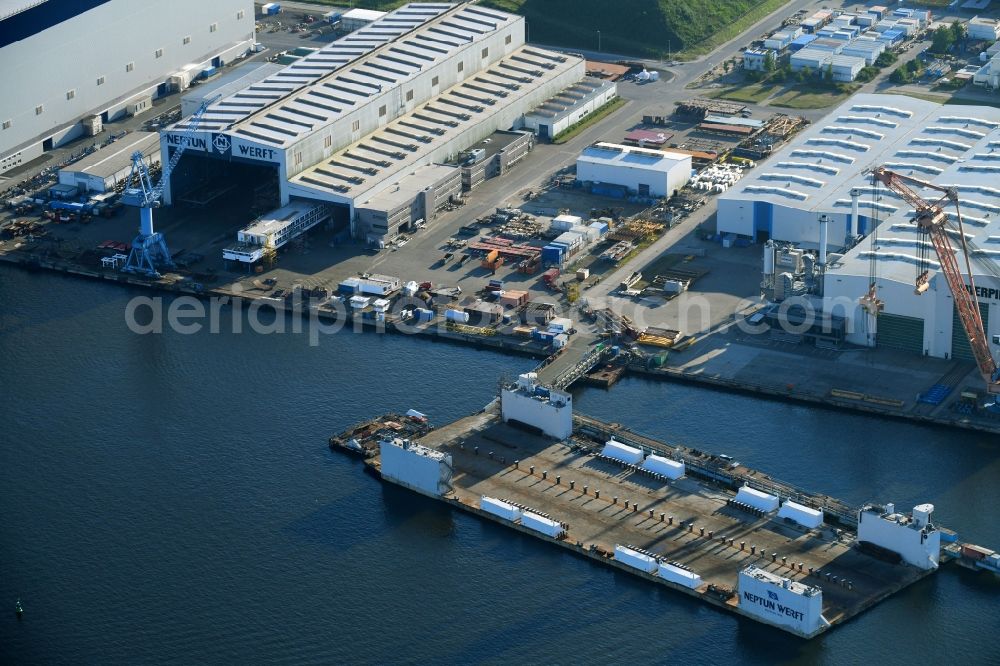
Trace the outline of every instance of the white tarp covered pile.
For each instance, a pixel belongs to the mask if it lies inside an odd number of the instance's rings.
[[[700,575],[668,563],[659,563],[658,575],[665,580],[682,585],[691,589],[699,587],[702,583]]]
[[[739,489],[736,497],[736,501],[741,502],[766,513],[776,511],[779,507],[779,499],[775,496],[759,491],[748,486],[744,486]]]
[[[482,496],[480,506],[483,511],[503,518],[512,522],[514,522],[521,517],[521,510],[514,506],[502,500],[485,496]]]
[[[641,450],[610,439],[606,444],[602,452],[603,455],[629,464],[640,464],[643,460],[643,454]]]
[[[650,454],[643,463],[642,467],[647,470],[661,475],[671,479],[677,479],[685,474],[685,463],[676,461],[654,454]]]
[[[657,571],[658,563],[656,559],[648,555],[639,552],[625,546],[616,545],[615,550],[615,560],[632,567],[648,573],[653,573]]]
[[[560,523],[551,519],[528,511],[523,511],[521,518],[521,523],[523,526],[551,537],[557,538],[564,533],[564,529]]]
[[[779,518],[788,518],[805,527],[811,529],[817,528],[823,524],[823,515],[821,511],[799,504],[790,500],[786,500],[777,514]]]

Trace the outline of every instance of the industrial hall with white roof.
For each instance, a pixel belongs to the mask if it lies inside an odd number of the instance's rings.
[[[955,312],[953,298],[929,240],[912,222],[916,210],[888,187],[873,185],[869,170],[880,166],[909,177],[956,189],[979,307],[993,355],[1000,353],[1000,169],[1000,109],[984,106],[947,106],[899,95],[857,94],[778,151],[718,198],[718,228],[720,233],[778,242],[778,261],[773,243],[765,251],[765,281],[769,271],[782,281],[781,247],[793,246],[817,256],[824,312],[841,317],[846,324],[846,341],[862,345],[888,347],[941,358],[972,359],[968,339]],[[943,206],[952,223],[948,232],[968,289],[969,282],[954,205]],[[885,309],[872,321],[857,303],[874,282]],[[917,295],[914,286],[918,266],[929,268],[929,290]],[[923,198],[937,202],[942,193],[928,188],[916,188]],[[787,269],[785,285],[794,285],[793,269]]]
[[[333,223],[349,226],[352,237],[372,244],[395,236],[433,214],[462,188],[460,166],[444,165],[497,132],[518,126],[525,114],[585,77],[584,59],[526,46],[524,18],[471,4],[410,3],[237,91],[210,101],[202,114],[189,116],[161,133],[163,155],[188,139],[188,147],[165,189],[165,200],[208,198],[235,179],[253,183],[258,190],[273,190],[273,207],[285,207],[297,200],[322,205]],[[520,137],[526,144],[532,137],[527,133]]]

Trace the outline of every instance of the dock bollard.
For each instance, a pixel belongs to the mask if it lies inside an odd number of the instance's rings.
[[[652,509],[650,509],[648,513],[649,513],[649,517],[652,518],[654,517],[654,510]]]
[[[709,539],[715,538],[714,537],[714,531],[709,531],[708,533]]]
[[[848,581],[847,585],[848,589],[848,590],[852,591],[853,589],[853,585],[852,581]]]
[[[628,509],[630,504],[629,500],[625,500],[624,503],[625,508]]]
[[[745,541],[741,541],[740,544],[740,549],[742,552],[745,548]]]
[[[755,554],[756,547],[755,545],[751,545],[750,549],[751,555]]]
[[[492,459],[494,458],[494,453],[493,451],[489,451],[488,454],[489,459],[493,460]]]
[[[665,520],[665,513],[660,513],[660,522],[664,522]]]
[[[703,528],[699,528],[700,532],[700,536],[704,536],[705,534],[705,529]]]
[[[813,567],[809,567],[808,570],[808,574],[811,575],[814,573],[814,569]]]
[[[600,498],[600,491],[599,489],[595,489],[595,498],[598,499]]]
[[[559,475],[556,476],[556,482],[555,480],[556,485],[560,485],[561,483],[561,476]]]
[[[533,475],[535,470],[535,466],[533,465],[529,467],[529,473]]]
[[[689,533],[693,532],[693,528],[694,528],[693,524],[688,524],[688,529]]]
[[[477,446],[475,447],[474,448],[474,454],[478,456],[479,454],[479,447]]]
[[[633,503],[633,512],[636,513],[637,513],[638,509],[638,507],[637,503]]]
[[[543,470],[542,473],[542,478],[543,480],[547,479],[547,470]]]
[[[800,572],[803,571],[803,563],[799,562],[798,565],[798,569]]]
[[[668,524],[673,526],[674,518],[673,516],[669,516],[668,519]]]
[[[514,462],[515,469],[519,469],[519,459],[516,459]]]
[[[575,481],[572,481],[572,480],[568,483],[570,484],[570,488],[571,490],[574,489],[575,485]]]
[[[772,556],[772,562],[776,562],[777,557],[777,553],[772,553],[771,558]]]
[[[788,557],[784,556],[781,558],[782,560],[783,565],[786,565],[787,563],[787,558]]]
[[[588,492],[588,485],[584,485],[583,488],[583,493],[585,496]]]
[[[617,504],[618,500],[618,498],[619,497],[615,496],[613,498],[613,504]]]
[[[830,581],[831,579],[831,575],[828,571],[825,575],[827,581]]]

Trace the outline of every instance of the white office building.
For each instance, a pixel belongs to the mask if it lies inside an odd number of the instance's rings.
[[[598,142],[584,149],[577,161],[577,179],[584,182],[616,185],[624,187],[640,196],[657,197],[671,197],[686,185],[691,176],[692,161],[690,155],[667,151],[602,142]]]

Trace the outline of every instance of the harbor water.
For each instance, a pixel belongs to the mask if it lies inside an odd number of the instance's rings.
[[[440,424],[480,408],[494,396],[499,376],[527,371],[534,360],[403,336],[344,333],[322,337],[314,348],[305,334],[232,334],[226,309],[220,333],[137,335],[127,329],[123,313],[128,299],[144,293],[111,285],[0,267],[0,433],[0,604],[0,664],[159,663],[690,663],[1000,663],[995,639],[1000,580],[950,566],[810,643],[722,611],[373,479],[358,461],[329,451],[327,436],[369,416],[413,407]],[[783,480],[857,504],[871,500],[936,504],[936,519],[972,542],[999,548],[1000,444],[987,436],[765,400],[682,384],[626,379],[610,390],[575,390],[576,409],[668,441],[726,454]],[[26,611],[19,622],[13,608],[19,595]]]

